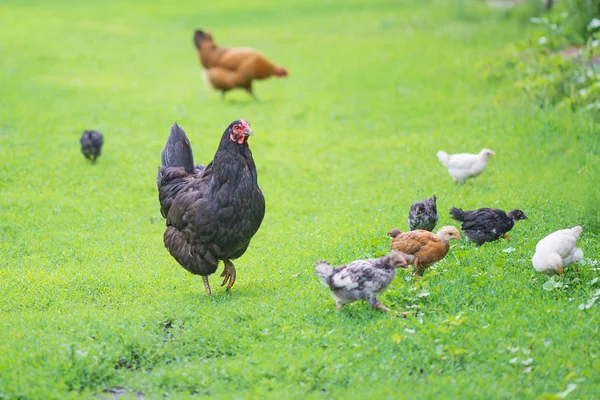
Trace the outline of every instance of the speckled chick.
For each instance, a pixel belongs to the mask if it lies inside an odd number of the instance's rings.
[[[376,294],[383,292],[396,275],[396,268],[407,268],[408,264],[404,257],[397,251],[393,251],[389,254],[380,258],[354,261],[346,265],[339,266],[334,268],[327,261],[320,261],[315,266],[315,272],[330,290],[337,302],[336,310],[340,310],[345,305],[358,300],[366,300],[371,307],[388,312],[390,311],[377,299]]]
[[[436,203],[436,196],[434,195],[433,197],[416,202],[412,205],[409,212],[408,221],[409,230],[413,231],[419,229],[430,231],[433,231],[438,221],[438,215]]]

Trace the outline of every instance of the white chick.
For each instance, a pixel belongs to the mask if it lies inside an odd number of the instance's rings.
[[[563,268],[571,263],[579,261],[583,258],[583,250],[575,246],[579,236],[582,232],[581,226],[576,226],[570,229],[563,229],[552,233],[540,240],[536,246],[536,250],[532,260],[533,267],[539,272],[547,274],[557,274],[564,276]]]
[[[464,184],[467,179],[479,176],[486,167],[488,159],[496,153],[489,149],[483,149],[477,154],[463,153],[450,155],[443,151],[438,151],[437,157],[440,161],[448,170],[454,181],[460,184]]]

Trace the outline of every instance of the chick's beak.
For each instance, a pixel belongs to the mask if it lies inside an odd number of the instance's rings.
[[[492,151],[489,153],[493,156],[494,156],[497,154],[493,151]]]

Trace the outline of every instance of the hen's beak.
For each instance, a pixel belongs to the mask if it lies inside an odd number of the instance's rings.
[[[493,151],[492,151],[489,153],[493,156],[495,156],[495,152]]]
[[[252,130],[249,127],[244,133],[245,136],[252,136],[253,134]]]

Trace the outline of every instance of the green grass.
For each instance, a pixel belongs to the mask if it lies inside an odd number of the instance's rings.
[[[0,399],[92,397],[107,388],[123,387],[146,394],[146,398],[211,396],[221,398],[556,398],[570,386],[572,398],[600,398],[600,306],[579,310],[600,287],[599,257],[600,147],[599,129],[587,115],[537,108],[507,82],[487,81],[477,67],[486,58],[497,57],[508,43],[525,38],[529,28],[472,2],[394,1],[351,1],[223,2],[62,2],[2,1],[0,9],[0,181]],[[206,297],[200,278],[184,271],[164,249],[155,175],[171,123],[178,121],[190,136],[198,163],[210,161],[224,127],[240,116],[249,120],[255,133],[251,143],[267,205],[267,216],[245,255],[237,261],[238,279],[231,293],[218,287],[218,276],[211,277],[215,295]],[[512,240],[476,247],[464,241],[454,244],[449,255],[418,282],[402,271],[381,299],[391,309],[413,311],[406,320],[373,310],[358,302],[336,314],[333,300],[311,271],[315,262],[324,258],[336,264],[384,254],[390,245],[385,233],[394,226],[404,228],[410,203],[436,193],[442,224],[453,224],[447,213],[449,206],[520,208],[530,217],[511,231]],[[194,28],[210,29],[220,44],[254,46],[291,71],[289,79],[258,82],[255,89],[262,101],[254,102],[243,92],[231,93],[224,102],[204,87],[191,38]],[[585,228],[580,241],[586,262],[567,271],[568,286],[552,291],[542,290],[546,278],[534,272],[529,262],[537,241],[550,232],[579,224]],[[497,152],[481,177],[456,187],[434,155],[438,150],[475,152],[486,146]],[[100,129],[105,135],[104,153],[96,166],[89,165],[80,153],[78,139],[84,129]]]

